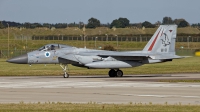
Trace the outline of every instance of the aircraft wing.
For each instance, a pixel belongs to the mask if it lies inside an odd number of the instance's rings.
[[[101,53],[97,55],[100,56],[106,56],[117,57],[121,56],[119,57],[149,57],[149,55],[148,54],[140,53],[132,53],[118,52],[114,52],[110,53]]]
[[[185,58],[180,56],[175,55],[161,54],[155,54],[157,55],[153,54],[141,53],[129,53],[125,52],[127,53],[123,52],[117,52],[115,53],[106,53],[100,54],[97,56],[106,57],[104,56],[109,56],[115,58],[120,58],[118,57],[123,58],[128,58],[129,56],[129,60],[131,57],[134,61],[134,58],[138,58],[139,57],[140,59],[145,58],[149,58],[157,60],[173,59],[178,59]]]
[[[123,57],[121,56],[126,57],[131,57],[129,56],[134,57],[149,57],[149,54],[145,53],[140,53],[142,52],[138,53],[128,52],[123,52],[109,51],[103,51],[99,52],[88,52],[84,53],[86,52],[80,53],[79,54],[79,55],[88,56],[94,55],[102,57],[110,57],[108,56],[113,57],[120,57],[118,56]]]
[[[110,52],[112,53],[106,52],[108,53],[104,53],[98,54],[98,56],[103,57],[110,57],[114,58],[118,60],[124,61],[129,60],[136,60],[134,61],[139,60],[137,61],[141,60],[144,60],[145,58],[149,58],[149,55],[145,53],[137,53],[123,52]]]

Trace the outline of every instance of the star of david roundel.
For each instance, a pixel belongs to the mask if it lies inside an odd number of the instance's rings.
[[[50,57],[50,52],[45,52],[45,57]]]

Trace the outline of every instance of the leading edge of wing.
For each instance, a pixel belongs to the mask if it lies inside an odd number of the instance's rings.
[[[106,57],[104,56],[117,57],[125,57],[123,58],[130,57],[136,57],[147,58],[156,59],[154,60],[160,59],[158,60],[167,59],[178,59],[185,58],[177,55],[162,54],[154,54],[140,53],[129,53],[117,52],[115,53],[106,53],[100,54],[97,56]]]
[[[148,54],[138,53],[132,53],[118,52],[114,52],[116,53],[113,52],[111,53],[101,53],[97,55],[100,56],[105,56],[118,57],[123,57],[121,56],[126,57],[149,57],[149,55]]]

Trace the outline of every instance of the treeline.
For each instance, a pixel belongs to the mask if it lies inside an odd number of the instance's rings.
[[[150,23],[149,21],[145,21],[141,23],[130,23],[130,22],[127,18],[123,18],[121,17],[112,21],[111,23],[103,24],[97,19],[92,17],[92,18],[89,19],[87,24],[86,24],[82,22],[75,23],[77,22],[71,23],[58,23],[54,24],[46,23],[31,23],[27,22],[23,23],[14,22],[6,21],[0,21],[0,29],[2,29],[8,27],[8,24],[11,27],[16,27],[21,28],[21,27],[29,29],[32,29],[40,27],[53,28],[62,28],[73,27],[84,28],[82,27],[91,28],[101,27],[116,28],[121,28],[132,27],[143,28],[141,27],[149,28],[153,28],[162,24],[175,24],[179,26],[177,27],[189,27],[187,26],[198,27],[198,28],[200,27],[200,23],[196,23],[191,25],[184,19],[174,19],[174,20],[170,17],[164,17],[162,21],[158,21],[155,23]]]

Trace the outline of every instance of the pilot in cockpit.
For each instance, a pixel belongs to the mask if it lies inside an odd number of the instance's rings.
[[[48,46],[43,46],[43,47],[38,50],[41,51],[45,51],[50,50],[50,47]]]
[[[53,45],[51,45],[51,50],[55,50],[55,46]]]
[[[50,47],[48,44],[47,46],[44,46],[38,50],[41,51],[46,51],[55,50],[59,48],[60,47],[58,47],[54,45],[50,45]]]

